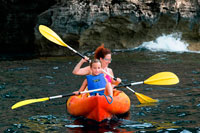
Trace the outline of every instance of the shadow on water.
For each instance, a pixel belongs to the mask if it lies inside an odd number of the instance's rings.
[[[133,52],[113,54],[113,62],[111,63],[111,67],[115,73],[115,76],[120,77],[124,83],[143,81],[155,74],[162,71],[170,71],[176,73],[180,80],[180,84],[169,86],[141,85],[130,87],[138,92],[146,95],[155,99],[159,99],[159,103],[152,105],[142,105],[138,104],[138,100],[134,94],[128,90],[121,88],[131,99],[131,107],[127,118],[115,118],[101,123],[97,123],[83,119],[75,118],[68,114],[66,108],[65,99],[59,99],[28,105],[11,111],[10,107],[17,102],[28,99],[67,94],[79,88],[85,76],[76,76],[71,73],[75,64],[81,59],[77,57],[71,57],[41,58],[29,60],[0,61],[0,98],[1,102],[0,111],[1,122],[0,127],[0,132],[90,132],[94,131],[103,132],[184,132],[200,132],[200,115],[199,117],[200,109],[200,84],[199,80],[200,76],[200,54],[184,53],[180,54],[174,53],[163,53],[141,52]]]

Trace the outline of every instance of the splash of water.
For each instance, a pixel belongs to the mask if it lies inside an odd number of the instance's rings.
[[[167,35],[163,35],[157,38],[155,41],[145,42],[137,48],[139,49],[143,48],[147,49],[151,51],[158,52],[158,51],[167,52],[189,52],[188,48],[186,48],[190,45],[185,42],[181,40],[181,35],[182,37],[181,33],[172,33],[174,34]]]

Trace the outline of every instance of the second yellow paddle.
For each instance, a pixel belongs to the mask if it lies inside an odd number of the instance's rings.
[[[173,85],[179,83],[179,79],[178,78],[174,73],[170,72],[160,72],[152,76],[144,81],[135,82],[127,84],[123,84],[123,85],[116,86],[116,88],[118,88],[126,86],[130,86],[142,84],[157,85]]]

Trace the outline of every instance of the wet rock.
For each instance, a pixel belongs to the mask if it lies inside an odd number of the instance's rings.
[[[48,44],[43,41],[40,34],[38,34],[38,26],[40,23],[45,24],[57,32],[66,43],[75,48],[81,51],[85,52],[89,50],[93,50],[102,43],[107,47],[111,49],[125,49],[137,47],[139,45],[143,42],[149,41],[153,40],[162,34],[169,34],[173,32],[182,32],[182,39],[186,41],[190,41],[191,44],[195,44],[199,42],[199,36],[198,32],[199,22],[198,24],[199,17],[198,13],[199,9],[197,1],[193,2],[184,0],[184,1],[148,1],[129,1],[125,0],[121,1],[115,1],[103,0],[98,2],[94,1],[89,2],[85,0],[81,1],[77,0],[73,1],[67,1],[65,0],[60,2],[63,4],[58,4],[46,11],[41,14],[38,18],[38,24],[35,29],[35,34],[38,45],[41,48],[40,51],[45,51],[45,49],[49,48]],[[68,49],[63,51],[56,49],[51,49],[54,53],[59,54],[67,54]],[[52,17],[45,17],[48,18],[44,20],[45,16],[49,16],[50,13]],[[47,23],[48,21],[52,22],[51,24]],[[200,47],[198,45],[194,47]]]
[[[80,52],[92,51],[103,42],[109,49],[119,49],[121,48],[126,49],[136,47],[143,42],[155,40],[159,36],[162,34],[169,34],[173,32],[182,32],[182,40],[184,40],[190,44],[189,49],[194,50],[200,50],[200,26],[199,21],[200,17],[199,1],[178,0],[174,1],[169,0],[161,1],[150,0],[146,1],[136,0],[111,0],[92,1],[84,0],[48,0],[41,1],[29,0],[29,2],[23,2],[16,0],[6,0],[0,2],[0,10],[1,20],[0,24],[1,28],[0,39],[0,53],[9,54],[14,56],[16,54],[21,54],[21,56],[36,55],[45,56],[72,55],[72,52],[54,44],[42,37],[42,36],[38,31],[38,26],[42,24],[46,25],[53,29],[66,43],[76,49],[82,51]]]

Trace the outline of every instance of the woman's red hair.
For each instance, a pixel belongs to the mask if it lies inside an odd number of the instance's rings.
[[[105,45],[103,44],[100,46],[95,50],[94,57],[96,59],[104,58],[107,54],[111,54],[111,51],[103,46]]]

